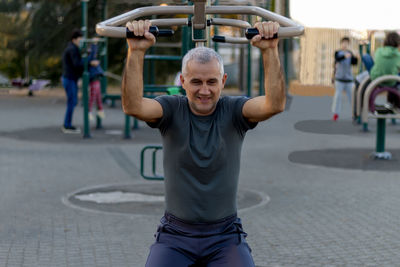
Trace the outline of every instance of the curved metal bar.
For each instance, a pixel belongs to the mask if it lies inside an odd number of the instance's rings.
[[[303,34],[304,27],[296,23],[292,20],[283,16],[267,10],[259,7],[253,6],[210,6],[206,8],[206,14],[237,14],[250,15],[254,15],[262,17],[267,20],[274,21],[278,22],[281,26],[286,27],[295,27],[297,31],[301,31]]]
[[[194,14],[194,10],[193,6],[152,6],[150,7],[144,7],[136,9],[118,16],[99,23],[96,26],[96,31],[99,35],[103,36],[125,38],[126,34],[125,25],[129,20],[133,20],[144,16],[157,15]],[[210,6],[206,8],[206,14],[243,14],[259,16],[267,20],[277,21],[282,26],[278,32],[278,38],[286,37],[290,37],[302,35],[304,31],[304,27],[296,23],[290,19],[259,7],[249,6]],[[180,20],[175,23],[184,23]],[[124,27],[117,27],[122,25]]]
[[[363,91],[365,91],[367,83],[371,82],[370,81],[370,77],[369,76],[365,78],[360,84],[357,91],[356,102],[356,116],[360,116],[361,114],[361,110],[363,102],[362,99]]]
[[[246,29],[252,27],[250,23],[247,22],[242,20],[232,19],[217,18],[213,18],[211,21],[211,25],[229,26],[241,28]]]
[[[211,25],[222,26],[228,26],[241,28],[246,29],[252,27],[251,24],[246,21],[234,19],[217,18],[213,18],[211,21]],[[247,38],[237,37],[232,37],[224,36],[223,38],[225,43],[242,44],[246,44],[250,42]]]
[[[186,14],[193,14],[193,6],[152,6],[146,7],[138,8],[115,17],[101,22],[96,25],[96,33],[102,36],[121,38],[126,38],[126,32],[125,25],[128,21],[136,19],[142,17],[153,15],[163,15]],[[166,25],[169,26],[175,26],[173,25]]]
[[[188,20],[184,18],[180,18],[178,19],[154,19],[150,20],[151,24],[155,26],[185,26],[188,24]]]
[[[212,39],[215,42],[227,43],[238,44],[247,44],[251,41],[246,38],[237,37],[221,36],[213,36]],[[216,39],[218,40],[215,40]]]
[[[369,99],[373,90],[380,84],[383,82],[388,81],[395,81],[400,82],[400,76],[394,75],[386,75],[378,78],[374,80],[370,83],[366,89],[364,94],[362,108],[361,119],[363,123],[367,123],[368,122],[369,104]],[[387,116],[389,117],[393,117],[393,115],[391,116]]]

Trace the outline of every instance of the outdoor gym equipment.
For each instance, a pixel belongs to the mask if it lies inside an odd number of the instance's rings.
[[[192,0],[194,6],[154,6],[138,8],[131,11],[96,24],[96,31],[99,35],[103,36],[121,38],[127,38],[127,33],[125,25],[128,21],[134,20],[143,17],[154,15],[172,15],[185,14],[193,17],[188,19],[184,18],[154,19],[150,20],[152,25],[165,27],[172,26],[189,26],[192,30],[192,41],[198,46],[203,46],[207,41],[207,35],[206,33],[207,27],[212,25],[219,26],[223,25],[247,29],[251,27],[249,23],[243,20],[219,18],[207,19],[207,15],[226,14],[238,14],[259,16],[266,20],[277,21],[281,26],[277,35],[278,38],[291,37],[302,35],[304,31],[304,27],[285,17],[259,7],[249,6],[206,6],[206,0]],[[250,37],[258,33],[254,29],[249,31],[254,33],[248,37],[212,36],[213,42],[242,43],[248,43]]]
[[[187,15],[189,18],[176,18],[150,19],[151,24],[156,27],[187,26],[191,29],[192,40],[196,47],[205,46],[208,41],[207,36],[207,30],[211,25],[216,26],[228,26],[240,28],[246,30],[245,37],[238,37],[215,35],[210,38],[215,44],[220,42],[238,44],[249,44],[251,38],[258,34],[258,30],[251,27],[249,22],[237,19],[216,18],[208,18],[207,15],[237,14],[241,15],[258,16],[265,20],[274,21],[278,22],[280,26],[278,33],[273,38],[285,38],[303,35],[304,27],[285,17],[275,13],[259,7],[249,6],[207,6],[206,0],[192,0],[193,6],[154,6],[138,8],[131,11],[96,24],[96,31],[98,35],[107,37],[122,38],[136,38],[132,34],[125,26],[127,22],[141,18],[157,15]],[[164,178],[156,174],[156,153],[163,148],[156,145],[142,149],[141,160],[141,175],[146,179],[151,179],[160,180]],[[153,168],[153,176],[144,174],[144,151],[153,149]],[[170,35],[174,33],[170,31],[156,30],[159,28],[153,28],[149,31],[162,36]]]
[[[365,91],[367,87],[371,81],[369,75],[367,75],[361,82],[357,88],[353,91],[353,102],[352,100],[353,105],[354,119],[360,123],[361,123],[361,112],[363,101],[362,101]],[[367,124],[363,124],[363,131],[367,132],[368,130],[368,126]]]
[[[164,180],[164,176],[157,174],[157,152],[162,150],[163,148],[162,146],[158,145],[148,145],[143,148],[141,152],[141,158],[140,173],[143,178],[149,180]],[[151,169],[152,171],[152,175],[150,175],[146,174],[145,166],[144,162],[145,162],[146,151],[150,151],[151,153],[152,161],[152,165]]]
[[[385,141],[386,119],[396,119],[400,118],[400,111],[399,107],[390,107],[386,105],[380,106],[375,105],[375,100],[378,94],[385,92],[391,93],[397,97],[400,102],[400,94],[396,88],[385,86],[379,86],[383,83],[389,81],[395,81],[400,82],[400,76],[392,75],[385,75],[374,80],[367,86],[363,95],[361,106],[361,121],[363,124],[367,124],[369,118],[373,118],[377,119],[376,149],[372,156],[378,159],[391,159],[391,153],[386,151],[385,150]]]

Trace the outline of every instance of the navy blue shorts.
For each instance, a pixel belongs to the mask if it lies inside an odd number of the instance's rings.
[[[248,235],[243,231],[241,221],[236,214],[212,223],[188,223],[170,214],[166,213],[162,219],[155,236],[156,240],[150,249],[150,253],[146,263],[146,267],[225,267],[254,267],[254,262],[251,255],[251,250],[244,238]]]

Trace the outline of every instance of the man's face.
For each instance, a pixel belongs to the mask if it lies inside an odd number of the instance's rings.
[[[186,92],[191,111],[196,115],[205,116],[210,115],[215,109],[221,93],[226,81],[227,75],[221,75],[218,61],[214,59],[204,64],[191,60],[187,63],[186,72],[180,76],[182,85]]]
[[[80,42],[82,39],[82,37],[77,37],[79,38],[72,39],[72,43],[73,43],[77,46],[79,46]]]
[[[341,49],[343,50],[347,50],[349,47],[349,42],[345,40],[341,42]]]

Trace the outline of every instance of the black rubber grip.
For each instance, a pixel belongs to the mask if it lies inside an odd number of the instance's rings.
[[[226,41],[224,36],[220,36],[217,35],[213,36],[212,41],[216,42],[225,43]]]
[[[161,30],[159,30],[157,26],[150,26],[149,31],[152,34],[156,37],[169,37],[174,35],[174,31],[172,30],[165,29]],[[144,38],[144,36],[138,36],[134,35],[134,33],[127,28],[126,29],[126,38]]]
[[[245,34],[246,38],[250,40],[255,36],[259,34],[259,32],[257,28],[247,28]],[[275,33],[273,37],[271,38],[262,38],[265,39],[277,39],[278,37],[278,33]]]

